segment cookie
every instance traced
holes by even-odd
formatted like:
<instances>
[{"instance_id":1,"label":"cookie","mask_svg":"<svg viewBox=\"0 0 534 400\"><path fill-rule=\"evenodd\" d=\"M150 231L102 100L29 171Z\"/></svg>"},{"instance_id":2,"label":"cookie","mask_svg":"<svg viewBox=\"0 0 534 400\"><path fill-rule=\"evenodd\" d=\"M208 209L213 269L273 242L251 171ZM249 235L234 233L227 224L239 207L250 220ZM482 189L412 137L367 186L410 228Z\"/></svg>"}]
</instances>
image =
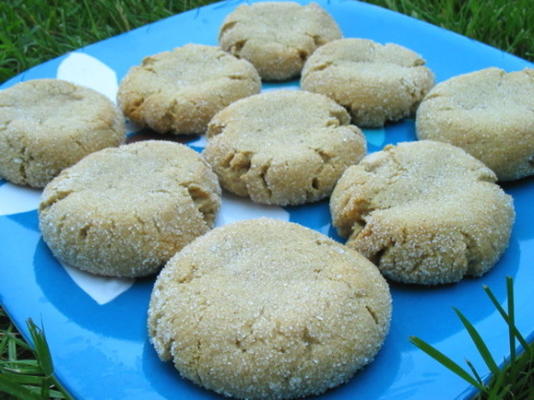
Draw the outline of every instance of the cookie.
<instances>
[{"instance_id":1,"label":"cookie","mask_svg":"<svg viewBox=\"0 0 534 400\"><path fill-rule=\"evenodd\" d=\"M494 171L500 181L510 181L534 174L534 69L526 69L522 71L509 73L497 68L489 68L451 78L433 88L421 104L417 112L416 125L418 138L446 142L462 148Z\"/></svg>"},{"instance_id":2,"label":"cookie","mask_svg":"<svg viewBox=\"0 0 534 400\"><path fill-rule=\"evenodd\" d=\"M215 174L199 154L181 144L163 141L144 141L111 149L107 149L91 154L72 167L65 170L45 187L39 209L39 223L44 240L61 263L99 275L119 277L138 277L154 273L179 250L194 239L208 231L213 224L220 202L220 189Z\"/></svg>"},{"instance_id":3,"label":"cookie","mask_svg":"<svg viewBox=\"0 0 534 400\"><path fill-rule=\"evenodd\" d=\"M216 115L207 127L208 143L203 153L218 176L222 187L240 196L248 196L255 202L267 204L294 205L316 201L329 195L336 181L347 167L356 163L362 158L366 150L366 142L362 133L355 125L349 125L350 118L346 110L327 97L303 91L282 90L268 92L246 98L234 103Z\"/></svg>"},{"instance_id":4,"label":"cookie","mask_svg":"<svg viewBox=\"0 0 534 400\"><path fill-rule=\"evenodd\" d=\"M209 121L217 112L236 100L260 92L261 82L258 74L252 65L246 60L240 60L217 47L193 44L189 44L170 51L151 56L144 59L141 65L131 69L119 86L118 101L125 115L140 126L147 126L158 133L190 134L204 133Z\"/></svg>"},{"instance_id":5,"label":"cookie","mask_svg":"<svg viewBox=\"0 0 534 400\"><path fill-rule=\"evenodd\" d=\"M249 5L241 5L226 17L219 31L219 42L222 48L240 58L248 59L256 68L263 79L273 81L286 80L299 75L305 61L318 47L330 41L341 38L341 33L337 25L330 15L314 2L304 6L294 2L260 2Z\"/></svg>"},{"instance_id":6,"label":"cookie","mask_svg":"<svg viewBox=\"0 0 534 400\"><path fill-rule=\"evenodd\" d=\"M41 189L62 170L76 163L86 155L104 148L118 145L123 142L125 133L123 116L107 98L94 90L76 85L65 81L52 79L40 79L19 83L7 89L0 91L0 177L19 185L25 185Z\"/></svg>"},{"instance_id":7,"label":"cookie","mask_svg":"<svg viewBox=\"0 0 534 400\"><path fill-rule=\"evenodd\" d=\"M430 141L421 141L388 146L382 151L367 156L357 165L346 170L333 191L330 206L333 222L340 235L348 237L347 246L359 251L375 264L386 277L401 282L431 285L460 281L464 276L480 276L492 268L507 247L515 214L512 199L495 183L496 177L492 171L461 149L448 144Z\"/></svg>"},{"instance_id":8,"label":"cookie","mask_svg":"<svg viewBox=\"0 0 534 400\"><path fill-rule=\"evenodd\" d=\"M353 122L360 127L382 127L386 122L399 120L413 114L419 103L434 84L434 75L425 65L425 60L419 55L404 47L391 43L383 45L370 40L349 38L333 41L319 48L307 61L302 72L301 85L303 89L327 95L350 111Z\"/></svg>"},{"instance_id":9,"label":"cookie","mask_svg":"<svg viewBox=\"0 0 534 400\"><path fill-rule=\"evenodd\" d=\"M250 399L277 399L300 398L320 393L347 381L359 369L371 361L379 349L389 328L391 309L391 300L387 284L374 265L359 254L320 234L296 224L263 218L240 222L215 229L187 246L169 261L158 277L150 301L148 324L151 340L161 360L171 360L182 376L204 387L228 396Z\"/></svg>"}]
</instances>

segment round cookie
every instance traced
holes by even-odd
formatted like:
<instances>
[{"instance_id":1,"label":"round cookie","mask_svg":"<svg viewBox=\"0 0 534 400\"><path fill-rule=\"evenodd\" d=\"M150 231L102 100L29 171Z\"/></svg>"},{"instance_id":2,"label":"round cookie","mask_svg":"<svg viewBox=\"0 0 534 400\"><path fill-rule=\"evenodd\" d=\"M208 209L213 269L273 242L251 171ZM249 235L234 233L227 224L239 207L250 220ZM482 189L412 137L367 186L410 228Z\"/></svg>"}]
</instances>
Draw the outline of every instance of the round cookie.
<instances>
[{"instance_id":1,"label":"round cookie","mask_svg":"<svg viewBox=\"0 0 534 400\"><path fill-rule=\"evenodd\" d=\"M210 229L220 204L220 189L216 176L200 155L183 145L164 141L144 141L111 149L107 149L91 154L72 167L65 170L45 187L39 209L39 223L43 238L59 261L67 265L99 275L122 277L137 277L154 273L181 248Z\"/></svg>"},{"instance_id":2,"label":"round cookie","mask_svg":"<svg viewBox=\"0 0 534 400\"><path fill-rule=\"evenodd\" d=\"M522 71L509 73L497 68L489 68L471 73L458 76L441 83L431 90L421 104L417 112L416 125L418 138L446 142L462 148L494 171L500 181L514 180L534 174L534 69L526 69Z\"/></svg>"},{"instance_id":3,"label":"round cookie","mask_svg":"<svg viewBox=\"0 0 534 400\"><path fill-rule=\"evenodd\" d=\"M314 52L316 48L330 41L341 38L341 33L337 25L330 15L317 4L313 3L303 6L293 2L262 2L249 5L241 5L226 17L219 31L219 42L222 48L238 57L249 60L256 68L263 79L275 81L285 80L299 75L304 63L310 54Z\"/></svg>"},{"instance_id":4,"label":"round cookie","mask_svg":"<svg viewBox=\"0 0 534 400\"><path fill-rule=\"evenodd\" d=\"M376 264L385 276L396 281L429 285L456 282L467 276L481 276L493 266L507 247L515 215L512 200L495 182L496 178L493 172L461 149L448 144L430 141L421 141L388 146L382 151L368 155L358 165L347 169L333 191L330 206L333 222L340 235L348 237L346 245L360 252Z\"/></svg>"},{"instance_id":5,"label":"round cookie","mask_svg":"<svg viewBox=\"0 0 534 400\"><path fill-rule=\"evenodd\" d=\"M284 90L267 92L244 99L234 103L216 115L208 126L208 143L203 153L218 176L222 187L240 196L248 196L255 202L267 204L294 205L316 201L329 195L337 180L348 166L356 164L366 152L366 139L357 127L349 124L350 118L346 110L325 96L303 91Z\"/></svg>"},{"instance_id":6,"label":"round cookie","mask_svg":"<svg viewBox=\"0 0 534 400\"><path fill-rule=\"evenodd\" d=\"M204 387L228 396L250 399L280 399L299 398L321 393L350 379L355 372L372 360L379 349L389 328L391 309L391 301L388 286L375 266L358 253L318 233L296 224L263 218L240 222L215 229L191 243L169 261L158 277L151 297L148 321L151 340L161 360L172 360L181 375Z\"/></svg>"},{"instance_id":7,"label":"round cookie","mask_svg":"<svg viewBox=\"0 0 534 400\"><path fill-rule=\"evenodd\" d=\"M215 113L236 100L259 92L261 87L260 77L252 65L247 60L240 60L217 47L194 44L189 44L175 49L145 58L141 66L133 67L121 83L118 94L118 101L125 115L140 126L147 126L159 133L192 134L204 133L208 123Z\"/></svg>"},{"instance_id":8,"label":"round cookie","mask_svg":"<svg viewBox=\"0 0 534 400\"><path fill-rule=\"evenodd\" d=\"M303 89L327 95L350 111L354 123L362 127L381 127L388 121L395 121L411 115L425 95L433 85L434 81L433 73L425 65L425 60L414 52L404 47L391 43L383 45L370 40L349 38L333 41L319 48L307 61L302 72L301 85Z\"/></svg>"},{"instance_id":9,"label":"round cookie","mask_svg":"<svg viewBox=\"0 0 534 400\"><path fill-rule=\"evenodd\" d=\"M88 154L110 146L117 146L124 141L125 130L123 117L113 104L103 95L91 89L79 86L65 81L52 79L40 79L19 83L7 89L0 91L0 177L20 185L42 188L62 170L74 164Z\"/></svg>"}]
</instances>

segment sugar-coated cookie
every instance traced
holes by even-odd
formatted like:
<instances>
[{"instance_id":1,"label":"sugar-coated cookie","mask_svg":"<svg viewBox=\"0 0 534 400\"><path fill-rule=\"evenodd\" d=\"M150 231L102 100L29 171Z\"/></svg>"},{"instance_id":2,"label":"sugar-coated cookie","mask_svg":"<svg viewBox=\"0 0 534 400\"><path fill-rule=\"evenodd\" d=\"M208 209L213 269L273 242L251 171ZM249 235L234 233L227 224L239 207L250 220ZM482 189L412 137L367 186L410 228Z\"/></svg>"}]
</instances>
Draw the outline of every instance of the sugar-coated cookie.
<instances>
[{"instance_id":1,"label":"sugar-coated cookie","mask_svg":"<svg viewBox=\"0 0 534 400\"><path fill-rule=\"evenodd\" d=\"M279 399L300 398L321 393L350 379L357 370L372 361L381 346L389 328L391 309L391 300L388 286L375 266L358 253L318 233L296 224L263 218L240 222L215 229L191 243L169 261L158 277L151 297L148 322L151 340L161 360L171 360L182 376L204 387L225 395L246 399Z\"/></svg>"},{"instance_id":2,"label":"sugar-coated cookie","mask_svg":"<svg viewBox=\"0 0 534 400\"><path fill-rule=\"evenodd\" d=\"M117 146L123 142L125 133L124 118L117 108L103 95L91 89L79 86L65 81L53 79L40 79L19 83L7 89L0 91L0 177L20 185L26 185L38 188L42 188L63 169L72 165L88 154L107 147Z\"/></svg>"},{"instance_id":3,"label":"sugar-coated cookie","mask_svg":"<svg viewBox=\"0 0 534 400\"><path fill-rule=\"evenodd\" d=\"M215 174L199 154L181 144L164 141L144 141L111 149L107 149L91 154L75 165L65 170L45 187L39 209L39 222L43 238L59 261L70 266L99 275L122 277L132 277L148 275L155 272L179 250L194 239L208 231L213 224L220 202L220 188Z\"/></svg>"},{"instance_id":4,"label":"sugar-coated cookie","mask_svg":"<svg viewBox=\"0 0 534 400\"><path fill-rule=\"evenodd\" d=\"M261 85L260 77L252 65L247 60L240 60L218 47L194 44L189 44L173 50L147 57L143 61L141 65L131 69L119 86L118 100L126 116L141 126L147 126L158 133L190 134L204 133L208 123L214 114L234 101L259 92Z\"/></svg>"},{"instance_id":5,"label":"sugar-coated cookie","mask_svg":"<svg viewBox=\"0 0 534 400\"><path fill-rule=\"evenodd\" d=\"M461 149L445 143L429 141L420 141L388 146L382 151L368 155L357 165L346 170L333 191L330 204L334 224L342 236L348 237L347 246L359 251L377 265L385 276L396 281L431 285L459 281L465 276L480 276L492 268L507 247L515 215L512 199L495 183L496 177L492 171Z\"/></svg>"},{"instance_id":6,"label":"sugar-coated cookie","mask_svg":"<svg viewBox=\"0 0 534 400\"><path fill-rule=\"evenodd\" d=\"M341 38L341 33L336 23L329 14L316 3L312 3L303 6L294 2L261 2L248 5L241 5L226 17L220 29L219 36L219 41L222 48L241 58L249 60L256 68L263 79L275 81L285 80L299 75L305 61L314 52L316 48L330 41Z\"/></svg>"},{"instance_id":7,"label":"sugar-coated cookie","mask_svg":"<svg viewBox=\"0 0 534 400\"><path fill-rule=\"evenodd\" d=\"M366 141L360 130L350 123L350 117L344 108L325 96L304 91L283 90L267 92L237 101L217 114L208 126L208 142L204 154L219 177L222 187L238 195L250 197L253 201L266 204L295 205L319 200L330 195L336 182L347 167L357 163L366 153Z\"/></svg>"},{"instance_id":8,"label":"sugar-coated cookie","mask_svg":"<svg viewBox=\"0 0 534 400\"><path fill-rule=\"evenodd\" d=\"M534 68L509 73L497 68L490 68L454 77L441 83L431 90L421 104L417 112L416 125L418 138L446 142L462 148L494 171L500 181L510 181L534 174Z\"/></svg>"},{"instance_id":9,"label":"sugar-coated cookie","mask_svg":"<svg viewBox=\"0 0 534 400\"><path fill-rule=\"evenodd\" d=\"M434 75L425 64L425 60L414 52L404 47L391 43L383 45L370 40L362 39L348 38L333 41L319 48L307 61L302 72L301 85L303 89L327 95L350 111L354 123L361 127L380 127L389 121L396 121L413 114L419 103L434 84Z\"/></svg>"}]
</instances>

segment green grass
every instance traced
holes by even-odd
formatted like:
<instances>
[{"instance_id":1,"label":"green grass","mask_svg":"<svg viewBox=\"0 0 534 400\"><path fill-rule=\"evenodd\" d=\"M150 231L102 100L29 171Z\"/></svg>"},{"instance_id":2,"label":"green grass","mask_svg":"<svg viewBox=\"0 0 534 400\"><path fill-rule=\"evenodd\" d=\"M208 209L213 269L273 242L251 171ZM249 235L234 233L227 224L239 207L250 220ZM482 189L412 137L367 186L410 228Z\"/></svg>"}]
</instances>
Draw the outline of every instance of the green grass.
<instances>
[{"instance_id":1,"label":"green grass","mask_svg":"<svg viewBox=\"0 0 534 400\"><path fill-rule=\"evenodd\" d=\"M83 46L180 12L213 2L209 0L91 0L4 0L0 4L0 82L42 62ZM528 59L534 62L534 8L531 0L372 0L368 1L449 29ZM49 366L38 364L47 355L43 353L37 358L29 346L23 341L0 308L0 363L5 366L9 362L24 360L23 364L33 368L34 378L28 378L44 397L67 398L50 375ZM532 379L532 359L525 368L531 375L517 375L516 379ZM39 335L39 329L34 326L33 332ZM0 399L4 397L0 391ZM517 358L524 360L524 356Z\"/></svg>"},{"instance_id":2,"label":"green grass","mask_svg":"<svg viewBox=\"0 0 534 400\"><path fill-rule=\"evenodd\" d=\"M417 337L411 337L410 340L413 344L477 389L478 393L473 400L530 400L534 398L534 343L528 343L524 337L515 326L515 311L513 285L512 278L507 277L506 281L508 306L506 310L502 307L489 287L484 286L484 290L508 327L509 334L508 338L510 355L509 359L503 366L499 367L490 350L476 329L461 311L454 309L454 310L491 373L491 379L484 381L480 374L468 359L466 363L470 371L466 370L450 358L434 347ZM523 352L519 357L516 352L517 342L521 345Z\"/></svg>"},{"instance_id":3,"label":"green grass","mask_svg":"<svg viewBox=\"0 0 534 400\"><path fill-rule=\"evenodd\" d=\"M27 323L33 346L26 343L10 322L2 309L0 309L0 398L16 398L25 400L54 399L61 399L72 400L72 398L64 389L54 376L54 369L52 359L43 329L38 327L30 319Z\"/></svg>"},{"instance_id":4,"label":"green grass","mask_svg":"<svg viewBox=\"0 0 534 400\"><path fill-rule=\"evenodd\" d=\"M534 5L533 0L394 0L371 0L370 2L415 17L475 39L532 61L534 61Z\"/></svg>"},{"instance_id":5,"label":"green grass","mask_svg":"<svg viewBox=\"0 0 534 400\"><path fill-rule=\"evenodd\" d=\"M0 9L0 83L26 69L72 50L148 23L186 10L214 2L207 0L114 0L14 0L4 1ZM530 0L371 0L368 1L432 23L468 36L528 59L534 60L534 6Z\"/></svg>"}]
</instances>

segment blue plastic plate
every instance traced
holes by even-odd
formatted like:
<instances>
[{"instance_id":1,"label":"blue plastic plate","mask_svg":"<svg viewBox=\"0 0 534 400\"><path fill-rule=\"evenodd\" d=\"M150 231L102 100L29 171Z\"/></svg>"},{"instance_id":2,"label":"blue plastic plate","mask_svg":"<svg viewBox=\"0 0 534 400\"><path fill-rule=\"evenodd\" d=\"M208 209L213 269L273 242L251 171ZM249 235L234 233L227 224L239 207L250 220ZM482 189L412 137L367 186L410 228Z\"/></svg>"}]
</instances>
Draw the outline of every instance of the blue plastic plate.
<instances>
[{"instance_id":1,"label":"blue plastic plate","mask_svg":"<svg viewBox=\"0 0 534 400\"><path fill-rule=\"evenodd\" d=\"M45 327L59 379L74 396L81 399L169 399L188 398L205 399L218 397L181 379L171 364L159 361L147 338L146 321L147 305L154 278L134 281L95 278L61 267L41 239L37 224L38 191L22 188L0 181L0 293L2 303L17 326L28 337L25 322L28 317ZM394 314L391 329L384 346L373 363L360 372L347 384L325 394L324 399L449 399L466 397L471 392L468 385L409 343L408 338L414 334L431 343L460 363L469 358L484 374L487 369L452 310L456 306L474 323L500 363L508 354L508 339L506 326L482 290L482 285L491 286L502 305L506 304L505 275L514 277L516 293L517 325L524 334L532 336L534 329L534 309L532 302L534 275L534 178L503 185L505 190L514 197L517 216L509 248L494 269L480 279L467 279L457 284L431 288L392 284ZM6 82L3 88L28 79L60 77L93 87L113 98L117 84L131 66L138 64L143 57L192 42L216 45L217 31L224 17L237 6L239 2L227 1L187 12L81 49L38 66ZM526 61L437 27L373 6L353 1L319 1L336 19L346 37L370 38L380 42L395 42L410 48L423 55L439 81L464 73L491 66L497 66L510 71L533 66ZM263 215L294 221L333 236L326 201L301 207L262 207L226 195L217 224ZM370 151L380 150L385 144L415 139L413 121L409 120L380 130L366 130ZM275 85L270 83L267 88L298 87L297 82ZM203 140L194 138L189 144L199 151L203 146Z\"/></svg>"}]
</instances>

